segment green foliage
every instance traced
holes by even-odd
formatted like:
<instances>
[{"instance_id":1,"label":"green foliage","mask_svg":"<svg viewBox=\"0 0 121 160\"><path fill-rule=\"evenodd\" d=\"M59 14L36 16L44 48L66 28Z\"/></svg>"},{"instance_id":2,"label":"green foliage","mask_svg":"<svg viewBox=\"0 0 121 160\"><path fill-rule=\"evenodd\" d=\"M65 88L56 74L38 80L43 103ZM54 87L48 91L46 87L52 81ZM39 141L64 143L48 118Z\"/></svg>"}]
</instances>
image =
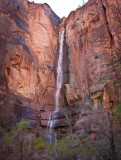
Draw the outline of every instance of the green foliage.
<instances>
[{"instance_id":1,"label":"green foliage","mask_svg":"<svg viewBox=\"0 0 121 160\"><path fill-rule=\"evenodd\" d=\"M98 78L98 82L99 82L105 79L107 77L105 76L101 76Z\"/></svg>"},{"instance_id":2,"label":"green foliage","mask_svg":"<svg viewBox=\"0 0 121 160\"><path fill-rule=\"evenodd\" d=\"M110 76L110 80L114 79L112 78L114 77Z\"/></svg>"},{"instance_id":3,"label":"green foliage","mask_svg":"<svg viewBox=\"0 0 121 160\"><path fill-rule=\"evenodd\" d=\"M81 143L81 152L85 154L91 155L95 155L97 152L97 151L94 147L93 148L89 142L84 142L86 143Z\"/></svg>"},{"instance_id":4,"label":"green foliage","mask_svg":"<svg viewBox=\"0 0 121 160\"><path fill-rule=\"evenodd\" d=\"M34 149L36 151L42 148L45 148L46 147L51 149L53 146L53 144L52 143L48 144L50 143L44 141L41 137L37 137L34 141L35 146Z\"/></svg>"},{"instance_id":5,"label":"green foliage","mask_svg":"<svg viewBox=\"0 0 121 160\"><path fill-rule=\"evenodd\" d=\"M85 155L91 156L96 155L99 159L103 156L107 156L108 152L109 144L107 143L103 140L99 140L95 141L90 141L82 143L80 148L80 152L84 154Z\"/></svg>"},{"instance_id":6,"label":"green foliage","mask_svg":"<svg viewBox=\"0 0 121 160\"><path fill-rule=\"evenodd\" d=\"M12 141L13 137L10 135L5 135L3 139L4 143L7 144L8 144Z\"/></svg>"},{"instance_id":7,"label":"green foliage","mask_svg":"<svg viewBox=\"0 0 121 160\"><path fill-rule=\"evenodd\" d=\"M67 153L71 153L74 151L70 148L71 140L69 137L63 137L63 138L58 140L57 144L60 151L63 151Z\"/></svg>"},{"instance_id":8,"label":"green foliage","mask_svg":"<svg viewBox=\"0 0 121 160\"><path fill-rule=\"evenodd\" d=\"M112 80L113 78L113 76L109 74L105 74L107 75L103 75L99 77L96 83L97 84L103 83L107 83L106 79L107 80Z\"/></svg>"},{"instance_id":9,"label":"green foliage","mask_svg":"<svg viewBox=\"0 0 121 160\"><path fill-rule=\"evenodd\" d=\"M12 129L10 132L6 133L6 134L3 138L3 142L6 144L12 143L11 142L17 135L16 131L14 130L16 129Z\"/></svg>"},{"instance_id":10,"label":"green foliage","mask_svg":"<svg viewBox=\"0 0 121 160\"><path fill-rule=\"evenodd\" d=\"M17 129L20 130L21 130L26 126L30 124L30 121L23 119L21 121L17 123Z\"/></svg>"},{"instance_id":11,"label":"green foliage","mask_svg":"<svg viewBox=\"0 0 121 160\"><path fill-rule=\"evenodd\" d=\"M116 84L120 83L120 80L114 80L115 85Z\"/></svg>"},{"instance_id":12,"label":"green foliage","mask_svg":"<svg viewBox=\"0 0 121 160\"><path fill-rule=\"evenodd\" d=\"M37 137L34 141L35 147L34 149L36 150L40 150L39 149L47 146L47 143L44 141L43 141L41 137Z\"/></svg>"},{"instance_id":13,"label":"green foliage","mask_svg":"<svg viewBox=\"0 0 121 160\"><path fill-rule=\"evenodd\" d=\"M121 64L119 64L118 68L119 66L119 70L121 70Z\"/></svg>"},{"instance_id":14,"label":"green foliage","mask_svg":"<svg viewBox=\"0 0 121 160\"><path fill-rule=\"evenodd\" d=\"M36 151L43 148L47 150L49 149L49 151L55 152L57 151L61 156L61 152L63 154L71 154L75 153L80 149L76 147L73 147L72 139L69 137L64 137L53 143L49 144L49 143L44 141L41 137L37 137L34 141L35 146L34 149Z\"/></svg>"},{"instance_id":15,"label":"green foliage","mask_svg":"<svg viewBox=\"0 0 121 160\"><path fill-rule=\"evenodd\" d=\"M98 78L97 83L98 84L102 83L106 83L106 78L109 77L109 79L111 75L107 74L108 75L103 75Z\"/></svg>"},{"instance_id":16,"label":"green foliage","mask_svg":"<svg viewBox=\"0 0 121 160\"><path fill-rule=\"evenodd\" d=\"M118 104L117 109L116 107L115 113L116 117L121 124L121 104Z\"/></svg>"},{"instance_id":17,"label":"green foliage","mask_svg":"<svg viewBox=\"0 0 121 160\"><path fill-rule=\"evenodd\" d=\"M113 63L113 61L111 59L109 62L109 65L112 65Z\"/></svg>"},{"instance_id":18,"label":"green foliage","mask_svg":"<svg viewBox=\"0 0 121 160\"><path fill-rule=\"evenodd\" d=\"M78 143L76 139L72 140L72 138L70 137L64 137L60 139L59 139L57 143L58 149L59 151L65 154L72 154L76 153L80 151L80 149L79 140Z\"/></svg>"},{"instance_id":19,"label":"green foliage","mask_svg":"<svg viewBox=\"0 0 121 160\"><path fill-rule=\"evenodd\" d=\"M10 132L6 133L4 137L3 138L3 142L6 144L12 143L10 142L16 137L22 132L23 128L29 124L30 124L30 121L28 121L24 119L21 120L21 121L17 123L16 127L13 127Z\"/></svg>"},{"instance_id":20,"label":"green foliage","mask_svg":"<svg viewBox=\"0 0 121 160\"><path fill-rule=\"evenodd\" d=\"M87 148L89 149L85 149L84 152L90 154L90 155L94 155L98 152L96 150L92 148Z\"/></svg>"}]
</instances>

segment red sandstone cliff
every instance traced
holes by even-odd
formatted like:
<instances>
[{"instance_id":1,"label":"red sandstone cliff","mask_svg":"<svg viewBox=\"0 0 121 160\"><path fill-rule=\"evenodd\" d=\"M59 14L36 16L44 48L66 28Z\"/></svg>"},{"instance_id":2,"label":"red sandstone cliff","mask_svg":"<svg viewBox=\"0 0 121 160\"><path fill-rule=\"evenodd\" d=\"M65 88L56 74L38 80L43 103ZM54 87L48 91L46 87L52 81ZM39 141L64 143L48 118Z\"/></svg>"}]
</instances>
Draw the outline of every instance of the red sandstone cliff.
<instances>
[{"instance_id":1,"label":"red sandstone cliff","mask_svg":"<svg viewBox=\"0 0 121 160\"><path fill-rule=\"evenodd\" d=\"M121 26L121 21L120 23L121 15L120 0L90 0L87 4L73 12L72 11L67 19L64 18L60 21L59 17L55 15L55 14L47 4L40 4L28 3L27 0L0 0L0 22L1 26L0 33L0 91L1 97L0 102L1 108L0 112L1 120L6 119L6 121L14 119L14 117L24 117L30 119L36 120L36 115L43 106L46 113L43 114L43 118L48 118L50 113L54 110L55 106L54 107L55 102L54 98L55 94L56 72L56 68L58 48L60 34L59 33L64 27L66 31L64 43L64 58L63 62L64 77L62 94L64 98L62 99L65 103L70 105L78 101L79 104L87 100L91 94L93 98L92 101L98 101L98 95L94 96L95 92L103 91L105 85L100 89L100 84L108 83L108 93L103 92L104 103L108 104L109 108L114 103L120 103L121 99L121 90L120 86L121 82L121 32L120 34ZM91 86L96 88L93 93Z\"/></svg>"},{"instance_id":2,"label":"red sandstone cliff","mask_svg":"<svg viewBox=\"0 0 121 160\"><path fill-rule=\"evenodd\" d=\"M120 86L121 82L121 71L120 67L121 63L121 32L120 34L121 26L121 21L120 23L121 15L121 3L119 0L117 1L107 0L109 1L101 0L90 0L87 4L80 8L78 8L75 12L71 12L69 16L66 20L66 41L68 46L69 58L69 62L68 64L70 69L69 76L69 83L74 89L78 89L80 95L83 101L86 96L90 94L90 87L96 84L105 83L109 83L110 101L117 101L118 104L121 100L121 97L118 95L121 95L121 90Z\"/></svg>"},{"instance_id":3,"label":"red sandstone cliff","mask_svg":"<svg viewBox=\"0 0 121 160\"><path fill-rule=\"evenodd\" d=\"M54 105L55 80L54 74L57 49L58 37L58 31L59 19L47 4L36 4L27 2L27 0L23 1L5 0L7 1L0 1L0 22L1 26L0 33L0 81L1 105L1 121L3 117L7 120L8 116L11 120L14 116L13 113L16 109L21 118L22 109L21 111L21 103L22 101L22 106L30 104L29 105L30 110L34 108L37 109L37 106L42 107L45 105ZM20 101L20 103L16 105L16 101ZM4 114L9 111L8 115ZM10 98L12 102L10 105Z\"/></svg>"}]
</instances>

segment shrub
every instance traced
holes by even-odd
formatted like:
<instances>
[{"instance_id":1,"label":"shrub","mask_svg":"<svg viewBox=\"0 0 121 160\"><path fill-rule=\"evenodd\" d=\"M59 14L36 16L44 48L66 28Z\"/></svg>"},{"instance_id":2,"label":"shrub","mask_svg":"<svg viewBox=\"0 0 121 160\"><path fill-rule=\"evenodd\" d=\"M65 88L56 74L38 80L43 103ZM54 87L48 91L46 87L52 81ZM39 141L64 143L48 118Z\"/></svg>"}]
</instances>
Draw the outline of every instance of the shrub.
<instances>
[{"instance_id":1,"label":"shrub","mask_svg":"<svg viewBox=\"0 0 121 160\"><path fill-rule=\"evenodd\" d=\"M20 134L23 132L24 127L25 127L30 124L30 121L23 119L15 125L17 126L13 128L12 128L10 132L7 133L3 132L6 134L3 138L4 143L7 144L8 144L15 138Z\"/></svg>"},{"instance_id":2,"label":"shrub","mask_svg":"<svg viewBox=\"0 0 121 160\"><path fill-rule=\"evenodd\" d=\"M115 115L119 122L121 123L121 104L118 104L118 105L115 111Z\"/></svg>"},{"instance_id":3,"label":"shrub","mask_svg":"<svg viewBox=\"0 0 121 160\"><path fill-rule=\"evenodd\" d=\"M115 85L116 84L120 83L120 80L114 80Z\"/></svg>"}]
</instances>

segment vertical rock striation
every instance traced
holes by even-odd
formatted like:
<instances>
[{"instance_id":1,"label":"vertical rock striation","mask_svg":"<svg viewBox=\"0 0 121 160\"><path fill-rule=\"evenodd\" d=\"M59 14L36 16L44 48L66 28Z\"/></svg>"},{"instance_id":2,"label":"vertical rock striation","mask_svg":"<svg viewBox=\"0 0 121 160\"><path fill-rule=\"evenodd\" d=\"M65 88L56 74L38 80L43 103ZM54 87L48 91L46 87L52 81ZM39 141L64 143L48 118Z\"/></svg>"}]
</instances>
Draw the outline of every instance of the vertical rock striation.
<instances>
[{"instance_id":1,"label":"vertical rock striation","mask_svg":"<svg viewBox=\"0 0 121 160\"><path fill-rule=\"evenodd\" d=\"M21 0L16 1L12 0L7 0L5 1L0 1L0 22L1 26L0 35L0 88L1 97L5 97L3 95L9 96L8 100L1 98L1 114L4 115L3 112L11 112L11 120L14 116L15 108L19 109L23 114L19 117L24 116L24 118L28 117L26 110L30 110L28 112L33 112L34 115L34 110L37 110L38 105L39 109L46 105L50 106L54 106L55 79L55 64L57 48L58 36L58 27L60 18L55 14L47 4L38 4L30 3L26 0L23 1ZM32 117L33 115L30 114L29 118L36 120L36 116ZM21 102L18 107L15 102L19 100ZM3 117L6 119L7 115L1 117L1 122ZM9 104L10 98L13 104Z\"/></svg>"},{"instance_id":2,"label":"vertical rock striation","mask_svg":"<svg viewBox=\"0 0 121 160\"><path fill-rule=\"evenodd\" d=\"M74 89L78 89L79 93L82 98L83 102L90 93L89 88L96 84L97 85L101 83L109 83L110 92L114 98L119 103L121 98L116 96L115 90L117 90L119 96L121 92L121 90L119 87L121 83L121 72L120 67L121 63L120 59L121 55L121 33L120 35L121 25L120 20L121 16L120 12L121 10L120 6L121 2L117 1L107 0L109 1L101 0L90 0L87 4L82 7L77 9L75 12L71 12L69 16L66 20L66 41L68 45L69 55L69 83Z\"/></svg>"}]
</instances>

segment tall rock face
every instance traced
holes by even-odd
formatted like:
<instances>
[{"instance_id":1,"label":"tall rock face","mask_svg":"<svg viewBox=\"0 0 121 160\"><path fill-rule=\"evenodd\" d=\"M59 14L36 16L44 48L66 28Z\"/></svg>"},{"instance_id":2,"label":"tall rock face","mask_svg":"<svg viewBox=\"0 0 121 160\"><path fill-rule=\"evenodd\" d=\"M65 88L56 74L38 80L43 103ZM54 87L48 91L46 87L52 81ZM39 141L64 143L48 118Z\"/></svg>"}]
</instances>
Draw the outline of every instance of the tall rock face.
<instances>
[{"instance_id":1,"label":"tall rock face","mask_svg":"<svg viewBox=\"0 0 121 160\"><path fill-rule=\"evenodd\" d=\"M90 87L94 86L97 87L101 83L108 83L109 87L110 100L109 101L118 103L121 101L121 97L119 96L121 92L120 83L121 85L121 68L120 70L121 62L121 32L120 34L121 26L121 21L120 23L121 15L121 3L119 0L115 1L110 0L104 1L106 0L90 0L87 4L82 7L77 9L75 12L71 12L69 16L66 20L66 42L68 46L69 58L69 83L73 88L78 90L83 102L89 97L90 93Z\"/></svg>"},{"instance_id":2,"label":"tall rock face","mask_svg":"<svg viewBox=\"0 0 121 160\"><path fill-rule=\"evenodd\" d=\"M121 4L120 0L89 0L89 2L82 7L73 12L71 12L68 18L60 19L47 4L40 4L30 3L26 0L0 0L0 22L1 26L0 31L0 109L0 123L2 123L5 119L7 123L22 117L36 121L40 110L44 110L45 111L42 116L43 121L46 120L46 125L47 125L49 114L54 111L55 103L56 71L57 61L61 31L65 29L64 49L63 68L63 83L62 94L63 100L62 104L73 106L78 100L79 104L86 102L87 104L90 97L96 107L101 95L103 99L103 104L110 108L114 104L116 105L121 102L121 43Z\"/></svg>"},{"instance_id":3,"label":"tall rock face","mask_svg":"<svg viewBox=\"0 0 121 160\"><path fill-rule=\"evenodd\" d=\"M35 110L37 110L38 105L39 109L45 105L54 105L55 79L54 75L55 67L56 54L57 50L59 17L55 15L55 14L47 4L39 4L30 3L26 0L20 0L16 1L12 0L6 0L4 1L0 1L0 22L1 26L0 33L0 78L1 109L0 111L1 117L1 121L6 119L9 123L12 119L16 119L16 113L18 117L22 117L36 120L36 116L34 114ZM28 112L25 111L28 110Z\"/></svg>"},{"instance_id":4,"label":"tall rock face","mask_svg":"<svg viewBox=\"0 0 121 160\"><path fill-rule=\"evenodd\" d=\"M31 3L29 5L29 10L28 17L29 21L28 22L31 35L32 39L32 48L36 55L37 71L38 79L38 83L36 86L36 92L38 97L38 101L44 105L54 105L55 82L55 68L56 56L58 45L57 47L58 39L58 35L59 17L57 17L47 4L43 4L43 5Z\"/></svg>"}]
</instances>

